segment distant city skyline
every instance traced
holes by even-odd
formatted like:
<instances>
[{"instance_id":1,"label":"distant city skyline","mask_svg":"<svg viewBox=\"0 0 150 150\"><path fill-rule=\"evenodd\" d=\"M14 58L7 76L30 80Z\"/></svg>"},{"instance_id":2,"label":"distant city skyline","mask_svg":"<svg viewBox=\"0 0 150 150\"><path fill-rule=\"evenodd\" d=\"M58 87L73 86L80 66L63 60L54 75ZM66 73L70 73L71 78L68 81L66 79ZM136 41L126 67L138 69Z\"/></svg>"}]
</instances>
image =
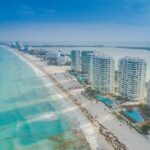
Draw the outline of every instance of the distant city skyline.
<instances>
[{"instance_id":1,"label":"distant city skyline","mask_svg":"<svg viewBox=\"0 0 150 150\"><path fill-rule=\"evenodd\" d=\"M150 37L150 1L148 0L83 0L29 0L13 0L13 2L10 0L6 0L1 2L0 11L0 40L11 40L34 41L149 41Z\"/></svg>"}]
</instances>

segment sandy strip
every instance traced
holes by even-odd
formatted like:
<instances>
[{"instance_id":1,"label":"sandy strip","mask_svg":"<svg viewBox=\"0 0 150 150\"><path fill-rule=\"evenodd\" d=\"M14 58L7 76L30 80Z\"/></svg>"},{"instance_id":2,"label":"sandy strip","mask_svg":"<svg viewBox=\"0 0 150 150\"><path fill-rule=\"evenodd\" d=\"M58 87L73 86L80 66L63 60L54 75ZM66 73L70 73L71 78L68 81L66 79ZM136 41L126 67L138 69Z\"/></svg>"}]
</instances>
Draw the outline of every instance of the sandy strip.
<instances>
[{"instance_id":1,"label":"sandy strip","mask_svg":"<svg viewBox=\"0 0 150 150\"><path fill-rule=\"evenodd\" d=\"M39 78L43 81L44 85L48 88L50 93L54 95L56 95L60 92L59 97L56 98L56 102L57 100L60 105L61 103L62 111L59 112L59 113L63 112L66 113L66 114L72 122L75 127L79 126L81 128L84 135L91 148L91 149L96 150L104 149L105 150L111 150L113 149L111 145L101 136L96 132L98 132L97 130L85 116L80 110L80 108L75 105L72 101L73 100L68 99L68 97L65 97L64 94L60 94L63 92L61 90L56 87L45 73L39 69L33 61L35 60L33 58L31 61L31 57L27 59L27 54L26 57L19 52L14 49L6 47L4 47L8 49L16 55L31 67ZM43 77L44 75L44 79Z\"/></svg>"}]
</instances>

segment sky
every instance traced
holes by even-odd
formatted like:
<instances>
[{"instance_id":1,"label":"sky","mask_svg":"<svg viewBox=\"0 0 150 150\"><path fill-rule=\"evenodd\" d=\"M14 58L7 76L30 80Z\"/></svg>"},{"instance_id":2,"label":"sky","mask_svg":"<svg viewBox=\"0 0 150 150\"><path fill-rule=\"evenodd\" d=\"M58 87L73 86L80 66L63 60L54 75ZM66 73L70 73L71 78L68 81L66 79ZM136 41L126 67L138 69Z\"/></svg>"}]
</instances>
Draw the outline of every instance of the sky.
<instances>
[{"instance_id":1,"label":"sky","mask_svg":"<svg viewBox=\"0 0 150 150\"><path fill-rule=\"evenodd\" d=\"M11 40L34 41L150 41L150 0L2 0L0 4L0 40Z\"/></svg>"}]
</instances>

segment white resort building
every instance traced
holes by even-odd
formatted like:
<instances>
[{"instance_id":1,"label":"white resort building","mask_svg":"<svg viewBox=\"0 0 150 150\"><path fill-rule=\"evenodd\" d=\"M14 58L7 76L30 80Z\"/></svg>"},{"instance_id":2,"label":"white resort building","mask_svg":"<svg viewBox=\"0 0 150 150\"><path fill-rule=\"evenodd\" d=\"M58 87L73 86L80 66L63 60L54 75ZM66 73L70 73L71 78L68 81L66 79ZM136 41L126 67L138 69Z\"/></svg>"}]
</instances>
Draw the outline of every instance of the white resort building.
<instances>
[{"instance_id":1,"label":"white resort building","mask_svg":"<svg viewBox=\"0 0 150 150\"><path fill-rule=\"evenodd\" d=\"M65 65L67 61L68 62L69 61L68 58L68 56L62 55L61 52L58 52L50 51L48 52L47 52L45 57L47 57L45 59L47 60L49 64L60 65Z\"/></svg>"},{"instance_id":2,"label":"white resort building","mask_svg":"<svg viewBox=\"0 0 150 150\"><path fill-rule=\"evenodd\" d=\"M81 68L83 73L86 74L88 73L88 63L89 55L93 53L93 51L82 51L81 54Z\"/></svg>"},{"instance_id":3,"label":"white resort building","mask_svg":"<svg viewBox=\"0 0 150 150\"><path fill-rule=\"evenodd\" d=\"M139 101L144 100L145 94L145 88L146 70L146 63L143 59L137 58L125 57L119 60L119 69L118 74L119 76L118 80L119 86L118 91L121 97L125 98L127 100L135 101Z\"/></svg>"},{"instance_id":4,"label":"white resort building","mask_svg":"<svg viewBox=\"0 0 150 150\"><path fill-rule=\"evenodd\" d=\"M92 86L94 89L102 94L113 94L114 92L114 62L113 58L108 56L103 55L99 56L98 57L97 55L93 57L92 64Z\"/></svg>"},{"instance_id":5,"label":"white resort building","mask_svg":"<svg viewBox=\"0 0 150 150\"><path fill-rule=\"evenodd\" d=\"M80 51L76 50L72 50L71 53L71 70L76 72L80 72L81 70L81 66L80 55Z\"/></svg>"}]
</instances>

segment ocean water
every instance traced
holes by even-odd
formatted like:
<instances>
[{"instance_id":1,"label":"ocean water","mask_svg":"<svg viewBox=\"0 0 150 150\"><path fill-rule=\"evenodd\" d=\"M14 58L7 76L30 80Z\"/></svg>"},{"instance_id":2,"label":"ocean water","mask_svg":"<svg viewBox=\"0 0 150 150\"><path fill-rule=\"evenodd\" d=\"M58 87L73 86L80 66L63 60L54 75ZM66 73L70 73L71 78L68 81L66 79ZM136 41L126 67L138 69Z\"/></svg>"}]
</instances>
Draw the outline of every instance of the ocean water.
<instances>
[{"instance_id":1,"label":"ocean water","mask_svg":"<svg viewBox=\"0 0 150 150\"><path fill-rule=\"evenodd\" d=\"M51 118L48 119L41 117L45 114L54 114L55 110L51 102L52 99L47 90L44 86L42 82L36 75L32 69L15 55L6 49L0 47L0 150L44 150L71 149L75 149L72 141L77 141L79 142L74 144L80 146L80 142L74 134L70 128L70 124L65 117L58 114ZM86 145L85 148L82 144L82 149L86 149ZM67 143L71 143L70 145Z\"/></svg>"}]
</instances>

